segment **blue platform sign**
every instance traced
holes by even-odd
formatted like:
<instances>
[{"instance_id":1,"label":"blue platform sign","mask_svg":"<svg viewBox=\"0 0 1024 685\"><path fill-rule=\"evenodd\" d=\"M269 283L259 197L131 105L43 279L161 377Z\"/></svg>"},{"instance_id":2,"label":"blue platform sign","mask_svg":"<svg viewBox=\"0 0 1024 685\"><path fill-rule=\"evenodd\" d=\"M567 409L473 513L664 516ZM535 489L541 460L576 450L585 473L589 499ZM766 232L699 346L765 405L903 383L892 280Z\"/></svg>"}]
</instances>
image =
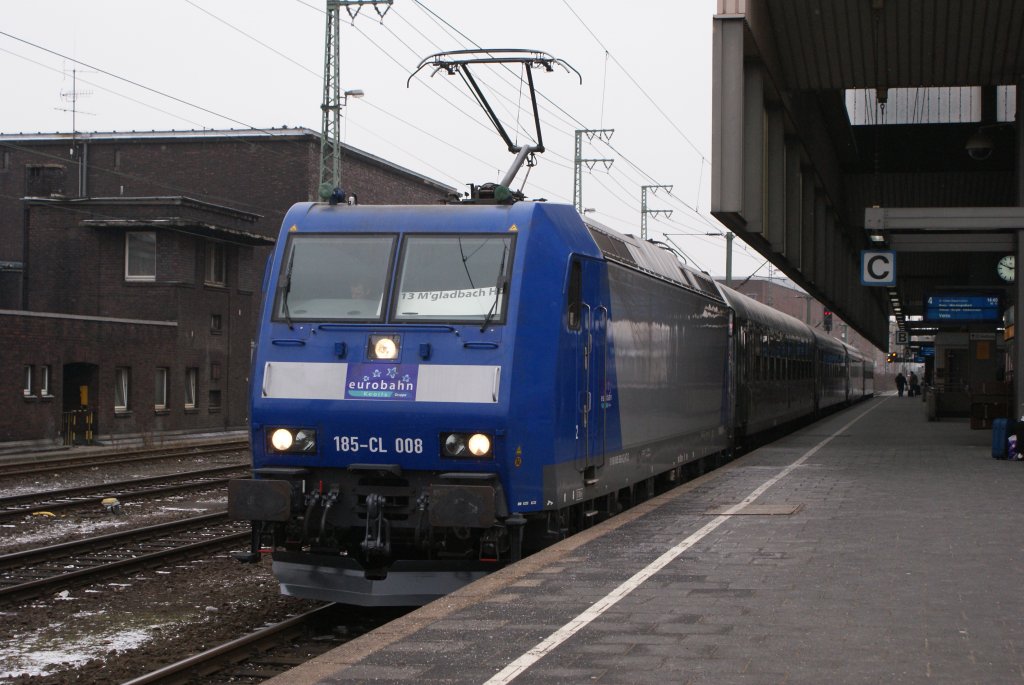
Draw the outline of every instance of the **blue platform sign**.
<instances>
[{"instance_id":1,"label":"blue platform sign","mask_svg":"<svg viewBox=\"0 0 1024 685\"><path fill-rule=\"evenodd\" d=\"M1001 321L1002 311L999 295L944 294L927 296L925 303L924 317L926 321L989 322Z\"/></svg>"},{"instance_id":2,"label":"blue platform sign","mask_svg":"<svg viewBox=\"0 0 1024 685\"><path fill-rule=\"evenodd\" d=\"M861 284L868 286L894 286L896 282L896 252L892 250L861 250Z\"/></svg>"}]
</instances>

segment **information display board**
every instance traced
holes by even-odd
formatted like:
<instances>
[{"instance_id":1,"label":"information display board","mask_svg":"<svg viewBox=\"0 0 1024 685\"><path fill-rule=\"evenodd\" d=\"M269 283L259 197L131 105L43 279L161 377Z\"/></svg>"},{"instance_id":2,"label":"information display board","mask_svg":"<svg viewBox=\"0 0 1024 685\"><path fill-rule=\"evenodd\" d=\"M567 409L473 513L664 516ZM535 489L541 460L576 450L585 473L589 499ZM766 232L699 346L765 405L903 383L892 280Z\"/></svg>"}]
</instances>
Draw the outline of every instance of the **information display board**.
<instances>
[{"instance_id":1,"label":"information display board","mask_svg":"<svg viewBox=\"0 0 1024 685\"><path fill-rule=\"evenodd\" d=\"M936 294L927 296L925 300L924 317L926 321L988 322L996 322L1001 321L1002 309L999 295L959 294Z\"/></svg>"}]
</instances>

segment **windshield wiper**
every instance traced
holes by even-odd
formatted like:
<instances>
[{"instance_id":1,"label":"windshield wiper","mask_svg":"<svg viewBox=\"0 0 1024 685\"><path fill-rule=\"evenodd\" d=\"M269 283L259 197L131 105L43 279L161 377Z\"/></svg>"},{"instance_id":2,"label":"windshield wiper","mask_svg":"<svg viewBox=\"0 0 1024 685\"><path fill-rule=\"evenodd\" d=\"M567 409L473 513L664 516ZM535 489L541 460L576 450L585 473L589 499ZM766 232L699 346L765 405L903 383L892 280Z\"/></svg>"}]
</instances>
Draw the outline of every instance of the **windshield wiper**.
<instances>
[{"instance_id":1,"label":"windshield wiper","mask_svg":"<svg viewBox=\"0 0 1024 685\"><path fill-rule=\"evenodd\" d=\"M288 305L288 298L291 289L293 268L296 246L293 244L285 274L285 282L283 287L282 300L282 310L289 329L293 329L293 326Z\"/></svg>"},{"instance_id":2,"label":"windshield wiper","mask_svg":"<svg viewBox=\"0 0 1024 685\"><path fill-rule=\"evenodd\" d=\"M494 300L481 326L480 332L483 333L490 322L495 316L500 296L506 286L507 280L504 273L506 260L508 249L508 243L503 244L503 253L499 267L496 285L496 292Z\"/></svg>"},{"instance_id":3,"label":"windshield wiper","mask_svg":"<svg viewBox=\"0 0 1024 685\"><path fill-rule=\"evenodd\" d=\"M458 237L458 244L462 263L471 288L475 288L472 277L467 264L469 258L473 256L480 248L477 249L474 253L467 257L464 251L461 237Z\"/></svg>"}]
</instances>

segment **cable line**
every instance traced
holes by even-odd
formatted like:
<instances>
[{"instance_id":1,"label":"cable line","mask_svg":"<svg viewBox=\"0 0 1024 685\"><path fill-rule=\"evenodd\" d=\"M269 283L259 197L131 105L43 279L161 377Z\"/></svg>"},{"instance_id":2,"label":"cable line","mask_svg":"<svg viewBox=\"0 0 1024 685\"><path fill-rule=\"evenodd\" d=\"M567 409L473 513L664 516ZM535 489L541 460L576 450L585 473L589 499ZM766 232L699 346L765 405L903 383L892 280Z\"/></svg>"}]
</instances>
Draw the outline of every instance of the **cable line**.
<instances>
[{"instance_id":1,"label":"cable line","mask_svg":"<svg viewBox=\"0 0 1024 685\"><path fill-rule=\"evenodd\" d=\"M630 80L664 118L694 150L700 157L706 161L706 156L661 108L653 98L639 83L632 75L617 59L608 49L604 44L569 4L568 0L562 0L567 9L575 16L587 31L601 47L615 64L619 66L625 74Z\"/></svg>"}]
</instances>

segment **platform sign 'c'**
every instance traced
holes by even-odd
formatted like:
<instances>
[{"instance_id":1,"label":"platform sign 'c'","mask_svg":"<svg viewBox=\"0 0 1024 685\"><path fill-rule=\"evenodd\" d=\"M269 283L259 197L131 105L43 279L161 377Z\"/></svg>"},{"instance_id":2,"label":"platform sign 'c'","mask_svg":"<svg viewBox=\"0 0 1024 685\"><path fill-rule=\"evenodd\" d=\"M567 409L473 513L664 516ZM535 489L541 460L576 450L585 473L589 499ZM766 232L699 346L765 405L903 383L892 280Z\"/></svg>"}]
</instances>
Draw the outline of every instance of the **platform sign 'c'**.
<instances>
[{"instance_id":1,"label":"platform sign 'c'","mask_svg":"<svg viewBox=\"0 0 1024 685\"><path fill-rule=\"evenodd\" d=\"M861 284L868 286L894 286L896 282L895 268L896 254L894 250L861 250Z\"/></svg>"}]
</instances>

